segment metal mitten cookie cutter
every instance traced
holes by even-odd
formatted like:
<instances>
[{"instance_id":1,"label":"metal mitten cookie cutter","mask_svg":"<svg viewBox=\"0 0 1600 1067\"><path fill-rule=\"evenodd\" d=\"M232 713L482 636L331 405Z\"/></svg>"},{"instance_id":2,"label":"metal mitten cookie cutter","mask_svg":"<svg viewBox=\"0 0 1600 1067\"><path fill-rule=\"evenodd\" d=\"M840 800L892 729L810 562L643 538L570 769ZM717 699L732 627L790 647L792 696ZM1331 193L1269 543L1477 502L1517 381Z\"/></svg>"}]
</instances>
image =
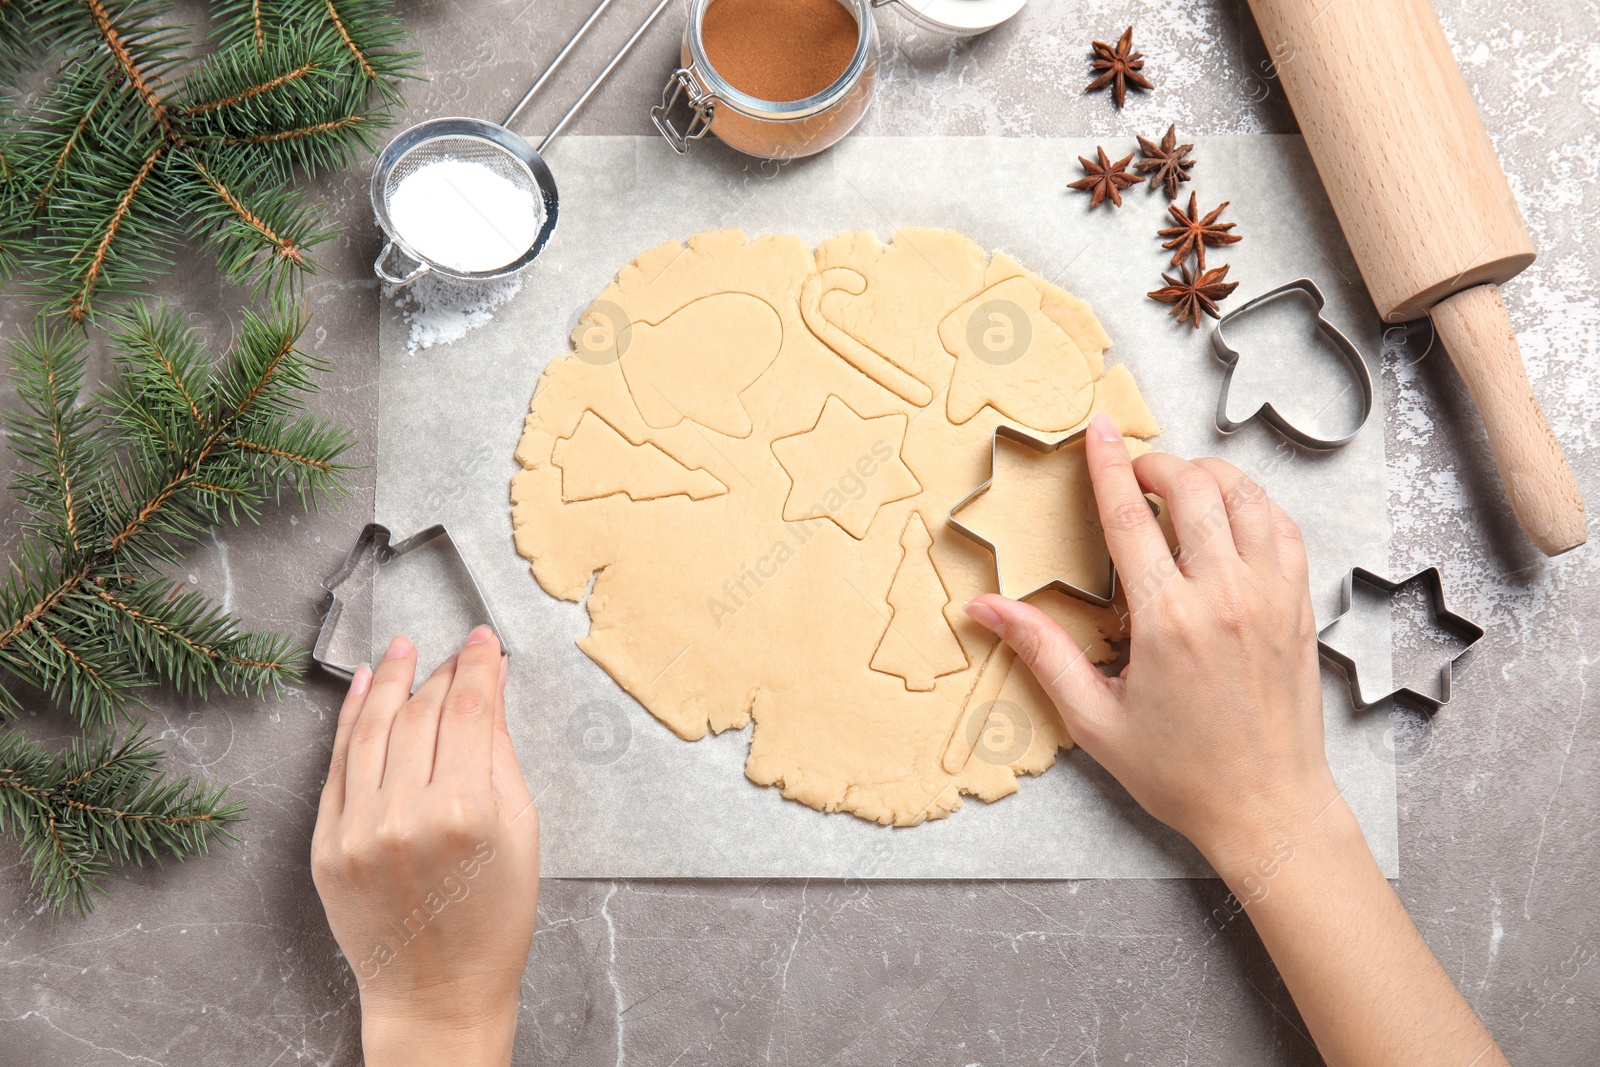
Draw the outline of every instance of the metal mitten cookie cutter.
<instances>
[{"instance_id":1,"label":"metal mitten cookie cutter","mask_svg":"<svg viewBox=\"0 0 1600 1067\"><path fill-rule=\"evenodd\" d=\"M1037 452L1048 455L1084 439L1087 430L1080 430L1056 441L1041 439L1009 425L996 425L991 451L990 477L948 511L947 523L960 533L989 550L995 556L997 577L1002 595L1019 600L1049 589L1055 589L1101 607L1109 607L1113 602L1116 589L1116 573L1114 564L1108 563L1108 579L1104 595L1080 587L1058 577L1036 588L1028 590L1009 590L1004 587L1003 572L1000 566L1000 551L995 543L959 521L957 514L991 489L994 481L995 463L1002 438L1021 444Z\"/></svg>"},{"instance_id":2,"label":"metal mitten cookie cutter","mask_svg":"<svg viewBox=\"0 0 1600 1067\"><path fill-rule=\"evenodd\" d=\"M1374 401L1374 388L1365 359L1351 340L1321 314L1325 304L1324 295L1310 278L1302 278L1278 287L1249 301L1224 315L1213 330L1211 339L1216 357L1227 368L1220 391L1216 413L1217 430L1224 435L1233 433L1257 417L1296 445L1312 451L1326 451L1336 449L1350 442L1363 428L1371 413ZM1241 356L1225 339L1225 327L1240 316L1246 315L1272 301L1295 292L1305 293L1316 305L1318 330L1333 344L1349 367L1360 390L1362 407L1358 424L1348 435L1334 439L1319 438L1300 429L1291 423L1269 402L1263 403L1253 414L1238 422L1227 417L1227 405L1233 376Z\"/></svg>"},{"instance_id":3,"label":"metal mitten cookie cutter","mask_svg":"<svg viewBox=\"0 0 1600 1067\"><path fill-rule=\"evenodd\" d=\"M1343 670L1349 682L1352 702L1357 710L1365 709L1388 697L1401 696L1414 701L1432 711L1437 711L1452 699L1452 667L1485 633L1482 627L1448 609L1445 602L1441 570L1437 567L1430 567L1397 583L1362 567L1354 567L1346 576L1342 585L1340 614L1319 632L1318 648L1320 653ZM1426 585L1430 595L1434 623L1463 640L1464 646L1447 660L1441 668L1438 695L1425 694L1408 687L1398 687L1369 698L1362 690L1354 660L1323 641L1322 637L1352 609L1354 584L1358 582L1391 595L1418 580Z\"/></svg>"},{"instance_id":4,"label":"metal mitten cookie cutter","mask_svg":"<svg viewBox=\"0 0 1600 1067\"><path fill-rule=\"evenodd\" d=\"M391 531L380 523L368 523L338 569L321 583L331 597L312 652L313 661L333 675L348 680L365 661L345 663L337 650L341 619L348 601L341 596L341 590L370 554L374 571L408 553L437 541L441 542L467 579L466 586L474 613L489 625L500 638L503 652L509 655L502 631L477 580L460 549L443 523L432 525L405 539L393 543Z\"/></svg>"}]
</instances>

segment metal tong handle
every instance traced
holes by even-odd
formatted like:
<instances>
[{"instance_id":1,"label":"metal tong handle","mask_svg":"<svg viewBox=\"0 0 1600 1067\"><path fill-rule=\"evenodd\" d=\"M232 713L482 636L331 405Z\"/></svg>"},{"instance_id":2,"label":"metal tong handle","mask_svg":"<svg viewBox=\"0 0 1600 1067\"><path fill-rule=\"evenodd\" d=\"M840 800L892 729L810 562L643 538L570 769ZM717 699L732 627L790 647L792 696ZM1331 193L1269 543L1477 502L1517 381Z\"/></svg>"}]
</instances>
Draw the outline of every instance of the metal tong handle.
<instances>
[{"instance_id":1,"label":"metal tong handle","mask_svg":"<svg viewBox=\"0 0 1600 1067\"><path fill-rule=\"evenodd\" d=\"M536 152L542 155L554 139L571 121L673 0L659 0L658 4L613 57L607 65L537 146ZM610 5L613 0L602 0L508 115L501 125L508 127L543 86Z\"/></svg>"}]
</instances>

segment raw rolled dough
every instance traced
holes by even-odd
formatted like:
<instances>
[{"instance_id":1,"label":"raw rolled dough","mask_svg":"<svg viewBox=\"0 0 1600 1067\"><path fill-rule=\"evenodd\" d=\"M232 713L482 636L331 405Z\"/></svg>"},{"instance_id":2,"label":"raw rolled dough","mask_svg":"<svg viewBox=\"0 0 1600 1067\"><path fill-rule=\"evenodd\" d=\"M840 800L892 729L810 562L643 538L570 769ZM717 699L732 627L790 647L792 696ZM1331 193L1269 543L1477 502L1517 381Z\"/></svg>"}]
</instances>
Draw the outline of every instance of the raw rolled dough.
<instances>
[{"instance_id":1,"label":"raw rolled dough","mask_svg":"<svg viewBox=\"0 0 1600 1067\"><path fill-rule=\"evenodd\" d=\"M961 610L972 596L997 589L995 557L946 525L947 511L988 477L994 428L1003 421L1052 438L1077 430L1092 410L1106 410L1135 447L1159 430L1124 366L1103 364L1110 339L1084 302L952 231L903 230L886 246L870 233L843 234L811 250L797 237L709 231L646 251L586 310L573 334L575 354L550 361L527 415L511 489L516 545L548 593L586 604L592 625L579 646L685 741L753 723L746 776L814 808L905 826L948 815L970 794L990 802L1017 790L1017 776L1042 772L1071 741L1037 682ZM1007 497L997 538L1018 560L1049 561L1084 517L1068 507ZM1122 636L1119 613L1048 591L1033 600L1064 624L1098 663Z\"/></svg>"}]
</instances>

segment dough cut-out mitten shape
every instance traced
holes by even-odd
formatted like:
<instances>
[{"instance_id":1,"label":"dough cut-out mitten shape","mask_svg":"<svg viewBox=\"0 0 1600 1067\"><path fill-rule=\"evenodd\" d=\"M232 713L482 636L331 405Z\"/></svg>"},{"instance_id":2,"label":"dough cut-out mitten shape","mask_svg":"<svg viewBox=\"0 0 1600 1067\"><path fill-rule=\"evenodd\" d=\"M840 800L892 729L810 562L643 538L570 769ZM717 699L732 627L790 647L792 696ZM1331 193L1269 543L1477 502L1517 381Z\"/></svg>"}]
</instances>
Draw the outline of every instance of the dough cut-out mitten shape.
<instances>
[{"instance_id":1,"label":"dough cut-out mitten shape","mask_svg":"<svg viewBox=\"0 0 1600 1067\"><path fill-rule=\"evenodd\" d=\"M781 512L786 522L828 518L856 540L863 539L881 506L915 495L923 488L899 455L909 420L905 413L863 418L836 396L829 396L811 430L772 441L773 453L793 484Z\"/></svg>"},{"instance_id":2,"label":"dough cut-out mitten shape","mask_svg":"<svg viewBox=\"0 0 1600 1067\"><path fill-rule=\"evenodd\" d=\"M727 493L725 484L703 469L690 469L652 442L634 444L593 411L584 412L573 435L556 441L550 461L562 471L562 497L567 502L585 501L622 493L637 502L682 495L698 501Z\"/></svg>"},{"instance_id":3,"label":"dough cut-out mitten shape","mask_svg":"<svg viewBox=\"0 0 1600 1067\"><path fill-rule=\"evenodd\" d=\"M695 299L657 323L632 322L627 347L618 360L629 391L644 422L653 429L668 429L687 419L729 437L744 438L751 433L753 423L740 397L771 365L782 348L783 330L779 313L762 298L741 292L722 292Z\"/></svg>"},{"instance_id":4,"label":"dough cut-out mitten shape","mask_svg":"<svg viewBox=\"0 0 1600 1067\"><path fill-rule=\"evenodd\" d=\"M909 691L931 691L938 678L967 668L968 659L944 612L951 599L931 555L934 540L920 513L912 511L899 537L903 555L885 598L891 616L869 665L873 670L901 678Z\"/></svg>"},{"instance_id":5,"label":"dough cut-out mitten shape","mask_svg":"<svg viewBox=\"0 0 1600 1067\"><path fill-rule=\"evenodd\" d=\"M944 347L956 360L947 395L947 415L956 425L967 422L986 406L1027 427L1046 433L1064 431L1079 425L1088 417L1094 394L1094 370L1073 339L1042 310L1043 293L1025 277L1011 277L984 290L947 315L940 324L939 335Z\"/></svg>"},{"instance_id":6,"label":"dough cut-out mitten shape","mask_svg":"<svg viewBox=\"0 0 1600 1067\"><path fill-rule=\"evenodd\" d=\"M994 441L992 478L987 489L965 504L953 518L993 546L1000 593L1014 599L1023 599L1059 581L1098 596L1111 597L1111 560L1100 521L1081 438L1050 452L1042 452L998 435Z\"/></svg>"}]
</instances>

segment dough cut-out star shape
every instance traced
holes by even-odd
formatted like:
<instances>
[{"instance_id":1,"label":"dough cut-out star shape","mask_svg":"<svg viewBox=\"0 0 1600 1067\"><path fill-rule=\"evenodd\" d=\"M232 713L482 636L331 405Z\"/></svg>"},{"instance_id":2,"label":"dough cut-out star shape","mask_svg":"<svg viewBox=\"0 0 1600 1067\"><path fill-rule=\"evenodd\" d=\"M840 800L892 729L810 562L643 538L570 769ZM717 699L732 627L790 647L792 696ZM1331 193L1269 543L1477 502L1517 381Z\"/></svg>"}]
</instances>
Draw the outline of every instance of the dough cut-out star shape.
<instances>
[{"instance_id":1,"label":"dough cut-out star shape","mask_svg":"<svg viewBox=\"0 0 1600 1067\"><path fill-rule=\"evenodd\" d=\"M1104 607L1112 601L1116 577L1100 521L1087 466L1083 430L1054 443L1039 439L1002 424L994 434L991 478L949 512L952 527L989 548L995 556L999 592L1010 599L1023 599L1051 587Z\"/></svg>"},{"instance_id":2,"label":"dough cut-out star shape","mask_svg":"<svg viewBox=\"0 0 1600 1067\"><path fill-rule=\"evenodd\" d=\"M856 540L863 539L880 507L919 493L923 487L899 455L909 420L902 412L865 419L836 396L830 395L812 429L772 441L772 452L792 483L781 516L791 522L828 518Z\"/></svg>"}]
</instances>

